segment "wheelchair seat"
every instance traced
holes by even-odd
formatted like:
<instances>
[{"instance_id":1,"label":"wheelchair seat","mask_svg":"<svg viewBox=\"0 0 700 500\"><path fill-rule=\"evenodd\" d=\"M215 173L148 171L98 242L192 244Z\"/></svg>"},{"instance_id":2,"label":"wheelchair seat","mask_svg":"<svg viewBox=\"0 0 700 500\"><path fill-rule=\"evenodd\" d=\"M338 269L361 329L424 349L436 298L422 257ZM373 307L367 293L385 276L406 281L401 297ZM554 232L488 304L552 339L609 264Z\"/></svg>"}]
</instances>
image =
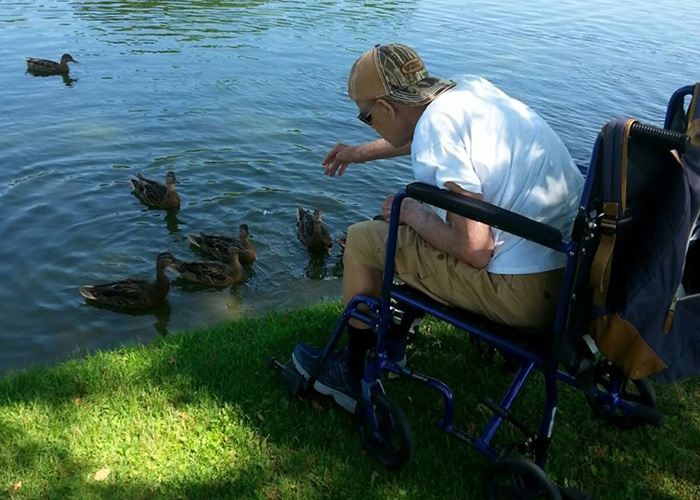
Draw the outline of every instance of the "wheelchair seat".
<instances>
[{"instance_id":1,"label":"wheelchair seat","mask_svg":"<svg viewBox=\"0 0 700 500\"><path fill-rule=\"evenodd\" d=\"M403 284L394 287L391 292L391 297L399 303L404 305L421 304L421 309L429 311L432 316L447 322L458 328L468 324L471 329L479 330L484 335L489 335L485 332L497 332L493 337L493 341L498 344L500 339L513 343L523 350L536 355L539 361L545 358L551 350L548 341L549 337L544 334L531 333L527 334L511 326L493 321L483 316L464 309L448 306L409 286Z\"/></svg>"}]
</instances>

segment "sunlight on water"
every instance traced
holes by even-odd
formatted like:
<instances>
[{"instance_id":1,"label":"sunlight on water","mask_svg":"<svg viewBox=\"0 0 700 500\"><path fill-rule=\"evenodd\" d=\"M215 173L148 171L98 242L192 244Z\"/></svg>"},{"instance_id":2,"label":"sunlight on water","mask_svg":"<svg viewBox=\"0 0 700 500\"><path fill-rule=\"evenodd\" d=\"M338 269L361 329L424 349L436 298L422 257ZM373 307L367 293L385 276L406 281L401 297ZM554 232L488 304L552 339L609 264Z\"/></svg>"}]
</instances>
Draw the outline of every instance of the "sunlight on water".
<instances>
[{"instance_id":1,"label":"sunlight on water","mask_svg":"<svg viewBox=\"0 0 700 500\"><path fill-rule=\"evenodd\" d=\"M63 359L97 348L106 348L251 314L339 298L342 267L337 246L326 259L311 259L294 235L297 205L320 209L336 238L350 223L375 215L383 198L411 179L407 159L355 166L340 180L324 178L319 163L332 144L375 139L373 131L356 121L356 110L345 94L347 73L353 60L375 43L401 41L417 48L433 73L449 77L457 73L479 73L542 113L560 134L577 159L585 162L599 126L612 116L627 115L660 124L668 98L676 88L697 81L698 50L687 41L699 31L689 7L665 1L644 3L632 9L611 0L508 2L440 0L394 2L181 0L177 1L3 0L0 16L0 196L0 229L4 236L0 251L0 345L0 371ZM250 225L259 258L246 282L232 290L191 290L174 282L165 307L143 314L121 314L86 304L76 287L133 276L154 277L156 254L166 250L184 259L196 259L185 235L193 231L233 232L242 221ZM145 209L129 191L129 179L138 172L161 181L169 169L177 173L183 208L175 214ZM68 77L35 77L25 73L25 56L58 60L67 51L77 60Z\"/></svg>"}]
</instances>

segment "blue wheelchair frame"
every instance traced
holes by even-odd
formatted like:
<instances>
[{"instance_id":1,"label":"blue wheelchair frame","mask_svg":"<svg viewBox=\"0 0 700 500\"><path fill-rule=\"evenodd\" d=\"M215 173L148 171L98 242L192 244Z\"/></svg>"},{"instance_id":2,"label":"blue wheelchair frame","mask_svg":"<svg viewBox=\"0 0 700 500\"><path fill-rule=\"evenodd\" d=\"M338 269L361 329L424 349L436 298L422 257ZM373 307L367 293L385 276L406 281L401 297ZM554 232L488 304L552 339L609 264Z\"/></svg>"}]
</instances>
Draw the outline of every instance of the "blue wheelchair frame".
<instances>
[{"instance_id":1,"label":"blue wheelchair frame","mask_svg":"<svg viewBox=\"0 0 700 500\"><path fill-rule=\"evenodd\" d=\"M523 432L526 437L517 450L533 457L534 462L505 464L526 472L527 482L535 480L554 499L562 498L560 493L543 472L557 410L559 381L581 390L600 417L624 428L647 424L661 426L665 415L657 410L653 389L646 380L631 381L607 361L597 356L593 340L588 338L584 325L590 305L590 297L584 297L591 288L589 281L593 255L601 228L596 206L600 199L598 172L603 152L603 135L599 134L593 149L571 239L565 239L559 230L483 201L420 183L409 184L395 195L391 211L385 264L380 297L357 295L348 302L317 364L307 382L295 371L291 362L284 366L271 359L271 365L280 372L283 383L298 396L310 391L325 361L334 350L350 319L362 321L377 334L376 346L367 352L356 415L360 423L360 436L367 447L380 447L390 439L386 434L386 415L377 415L382 411L401 411L394 404L388 405L381 373L386 371L424 383L441 394L444 405L443 415L438 424L444 431L457 437L489 457L502 459L508 447L497 448L492 442L502 423L508 422ZM507 326L495 323L473 313L444 305L405 285L394 285L394 273L401 204L405 198L410 198L505 231L565 254L567 260L552 333L536 340L530 335ZM507 390L498 403L485 396L482 401L493 413L479 434L474 434L454 424L454 395L447 385L436 378L399 366L387 356L388 332L395 318L395 309L406 310L414 314L429 314L458 328L511 358L515 358L521 363ZM545 401L543 414L536 433L532 432L512 415L513 404L534 369L542 371L545 382ZM685 144L686 136L639 124L638 137L653 139L672 149ZM673 119L672 107L682 106L686 96L700 89L699 85L680 88L671 98L666 118L667 129ZM410 450L396 460L385 461L384 465L394 468L401 467L410 458ZM402 413L389 418L390 426L407 424ZM641 397L632 396L626 389L627 382L633 382L640 391ZM604 375L602 382L596 379L599 368ZM615 419L619 411L625 420ZM407 445L412 448L412 437Z\"/></svg>"},{"instance_id":2,"label":"blue wheelchair frame","mask_svg":"<svg viewBox=\"0 0 700 500\"><path fill-rule=\"evenodd\" d=\"M394 264L401 203L405 197L409 197L507 231L567 255L567 263L559 300L552 340L562 336L567 325L566 318L572 303L572 282L580 247L578 242L564 240L559 230L484 202L419 183L413 183L398 192L393 200L381 294L379 298L362 295L355 296L346 306L326 346L321 360L311 375L308 385L312 386L325 359L334 349L350 319L356 319L366 324L377 333L377 345L368 354L361 386L361 397L358 406L359 418L364 419L376 440L382 441L380 427L371 400L374 393L386 393L380 377L382 371L387 371L422 382L442 393L444 404L444 413L438 424L444 431L461 439L489 457L498 457L500 453L491 443L502 421L508 420L527 434L538 466L544 468L557 408L557 380L581 389L580 379L558 368L559 362L548 351L534 350L525 342L479 326L462 318L466 313L451 314L453 310L429 299L418 298L404 287L393 285ZM494 413L480 434L476 436L454 425L454 399L451 389L440 380L399 366L388 358L386 353L387 333L393 320L392 299L400 304L431 315L455 326L518 358L522 364L502 399L496 404L487 398L483 401ZM537 434L532 434L510 415L511 407L534 367L544 373L546 391L545 409ZM624 378L613 379L606 391L595 388L596 396L612 409L617 409L658 425L664 417L654 409L625 400L621 395ZM595 214L589 214L587 209L594 179L590 174L586 180L578 214L584 225L595 225ZM592 163L597 158L600 141L599 137L593 152ZM505 325L495 325L505 332L514 331Z\"/></svg>"},{"instance_id":3,"label":"blue wheelchair frame","mask_svg":"<svg viewBox=\"0 0 700 500\"><path fill-rule=\"evenodd\" d=\"M681 128L674 123L678 112L683 110L683 106L686 96L693 96L697 101L700 91L699 84L695 84L682 87L675 91L672 95L669 101L664 122L664 129L671 130L675 130L679 132L684 132L687 127L688 118L687 116L685 122ZM694 105L698 108L686 110L696 118L700 116L700 107L695 101Z\"/></svg>"}]
</instances>

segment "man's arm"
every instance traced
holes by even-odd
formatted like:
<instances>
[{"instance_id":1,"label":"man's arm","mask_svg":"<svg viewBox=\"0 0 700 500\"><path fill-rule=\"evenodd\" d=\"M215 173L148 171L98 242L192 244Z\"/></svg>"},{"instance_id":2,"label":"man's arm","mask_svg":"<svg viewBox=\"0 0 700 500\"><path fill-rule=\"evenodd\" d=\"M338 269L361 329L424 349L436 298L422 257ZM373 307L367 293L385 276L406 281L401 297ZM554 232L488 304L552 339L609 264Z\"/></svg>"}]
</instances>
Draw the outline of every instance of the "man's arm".
<instances>
[{"instance_id":1,"label":"man's arm","mask_svg":"<svg viewBox=\"0 0 700 500\"><path fill-rule=\"evenodd\" d=\"M447 222L443 222L433 210L407 197L402 204L400 221L413 229L430 244L436 248L476 268L482 268L487 265L493 253L494 243L490 229L488 225L447 212ZM462 189L454 183L448 181L446 188L454 192L480 199L481 195L471 193ZM384 217L388 222L393 198L392 194L386 199L383 209Z\"/></svg>"},{"instance_id":2,"label":"man's arm","mask_svg":"<svg viewBox=\"0 0 700 500\"><path fill-rule=\"evenodd\" d=\"M340 143L333 147L323 160L321 164L325 167L324 175L334 176L336 172L341 176L350 163L363 163L368 161L406 155L410 154L410 143L400 147L394 146L384 139L381 139L367 143L353 146L342 143Z\"/></svg>"}]
</instances>

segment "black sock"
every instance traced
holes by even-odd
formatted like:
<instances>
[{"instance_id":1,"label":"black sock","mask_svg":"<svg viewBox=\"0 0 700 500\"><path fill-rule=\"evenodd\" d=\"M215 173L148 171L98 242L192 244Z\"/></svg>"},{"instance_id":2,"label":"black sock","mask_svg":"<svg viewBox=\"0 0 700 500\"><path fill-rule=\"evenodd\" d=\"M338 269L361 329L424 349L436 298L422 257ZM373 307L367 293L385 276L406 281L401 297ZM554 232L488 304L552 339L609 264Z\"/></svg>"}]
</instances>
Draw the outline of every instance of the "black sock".
<instances>
[{"instance_id":1,"label":"black sock","mask_svg":"<svg viewBox=\"0 0 700 500\"><path fill-rule=\"evenodd\" d=\"M376 336L371 329L362 329L347 325L348 341L348 366L351 376L357 381L361 380L364 373L364 364L367 351L376 344Z\"/></svg>"},{"instance_id":2,"label":"black sock","mask_svg":"<svg viewBox=\"0 0 700 500\"><path fill-rule=\"evenodd\" d=\"M386 338L390 342L400 340L406 337L408 333L408 326L402 325L391 322L389 326L389 330Z\"/></svg>"}]
</instances>

